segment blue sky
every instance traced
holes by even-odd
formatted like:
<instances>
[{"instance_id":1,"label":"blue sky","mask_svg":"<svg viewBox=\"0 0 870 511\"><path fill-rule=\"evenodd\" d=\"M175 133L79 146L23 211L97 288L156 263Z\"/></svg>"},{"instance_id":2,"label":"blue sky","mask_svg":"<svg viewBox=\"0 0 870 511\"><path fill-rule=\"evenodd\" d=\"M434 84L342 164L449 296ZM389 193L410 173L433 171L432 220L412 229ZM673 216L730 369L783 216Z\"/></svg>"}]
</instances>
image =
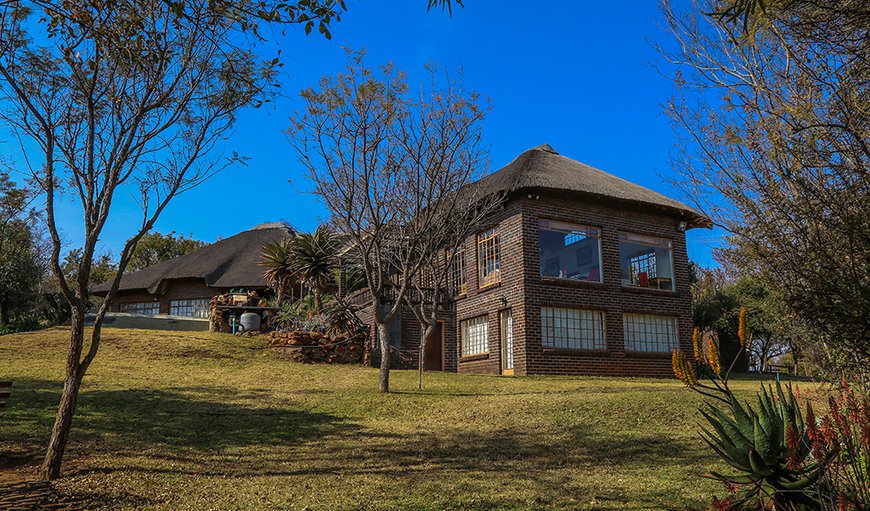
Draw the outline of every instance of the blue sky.
<instances>
[{"instance_id":1,"label":"blue sky","mask_svg":"<svg viewBox=\"0 0 870 511\"><path fill-rule=\"evenodd\" d=\"M155 229L163 233L173 230L207 241L232 235L264 221L286 220L299 229L311 230L329 214L311 193L301 165L297 164L283 133L293 109L301 107L297 91L316 84L321 75L337 73L345 62L343 46L366 49L370 66L391 61L411 73L431 61L452 69L463 68L465 84L490 98L493 108L487 119L483 136L490 149L491 170L498 170L525 149L547 142L562 154L676 198L687 199L661 180L670 173L667 154L675 148L675 137L661 106L672 91L671 83L654 66L664 64L651 43L668 41L655 1L639 1L618 10L606 2L546 1L546 9L529 8L528 2L466 0L466 7L454 9L452 17L438 11L426 13L425 0L348 0L349 11L332 27L333 40L292 30L278 41L284 64L284 96L275 99L274 106L243 112L225 151L235 150L249 158L248 166L226 170L203 185L178 197L163 214ZM117 254L138 216L130 195L119 196L101 241L101 248ZM714 264L709 250L718 243L717 232L697 229L689 232L689 256L706 267ZM80 217L71 198L60 205L61 227L72 247L80 240ZM9 144L0 145L0 149L16 157Z\"/></svg>"}]
</instances>

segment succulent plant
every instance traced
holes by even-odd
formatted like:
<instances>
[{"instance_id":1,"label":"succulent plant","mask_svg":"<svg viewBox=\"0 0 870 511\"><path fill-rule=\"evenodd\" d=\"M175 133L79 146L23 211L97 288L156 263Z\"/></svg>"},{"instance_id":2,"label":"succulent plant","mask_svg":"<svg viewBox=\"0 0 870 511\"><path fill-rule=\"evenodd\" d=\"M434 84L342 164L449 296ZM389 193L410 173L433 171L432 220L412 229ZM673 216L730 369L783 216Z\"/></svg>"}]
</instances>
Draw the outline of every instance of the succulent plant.
<instances>
[{"instance_id":1,"label":"succulent plant","mask_svg":"<svg viewBox=\"0 0 870 511\"><path fill-rule=\"evenodd\" d=\"M733 475L725 475L713 472L710 476L740 489L733 503L753 507L780 509L801 509L814 503L809 490L824 472L834 453L821 460L813 458L808 430L790 385L785 390L778 380L775 388L762 386L754 407L748 402L742 404L734 395L729 395L730 414L711 404L700 411L713 429L702 428L702 436L709 446L729 465L740 473Z\"/></svg>"}]
</instances>

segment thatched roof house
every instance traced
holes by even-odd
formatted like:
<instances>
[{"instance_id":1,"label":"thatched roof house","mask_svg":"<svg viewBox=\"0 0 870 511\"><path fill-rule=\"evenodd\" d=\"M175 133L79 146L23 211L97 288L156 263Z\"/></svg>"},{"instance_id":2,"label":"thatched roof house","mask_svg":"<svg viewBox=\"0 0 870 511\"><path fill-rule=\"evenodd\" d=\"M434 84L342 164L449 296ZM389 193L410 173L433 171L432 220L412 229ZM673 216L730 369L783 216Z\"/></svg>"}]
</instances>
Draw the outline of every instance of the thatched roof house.
<instances>
[{"instance_id":1,"label":"thatched roof house","mask_svg":"<svg viewBox=\"0 0 870 511\"><path fill-rule=\"evenodd\" d=\"M251 229L203 247L184 255L123 276L115 301L115 311L149 314L170 314L186 316L205 317L208 300L215 295L223 293L231 289L264 290L268 288L268 284L263 278L264 269L258 265L261 248L264 243L295 236L295 232L287 223L276 222L257 225ZM111 283L103 283L91 290L95 296L106 296Z\"/></svg>"},{"instance_id":2,"label":"thatched roof house","mask_svg":"<svg viewBox=\"0 0 870 511\"><path fill-rule=\"evenodd\" d=\"M674 212L686 220L689 227L711 227L710 219L690 206L627 180L559 154L549 144L542 144L523 152L510 163L501 169L481 179L476 184L484 188L484 193L511 193L526 190L543 190L585 195L590 199L604 200L607 204L621 203L628 207Z\"/></svg>"}]
</instances>

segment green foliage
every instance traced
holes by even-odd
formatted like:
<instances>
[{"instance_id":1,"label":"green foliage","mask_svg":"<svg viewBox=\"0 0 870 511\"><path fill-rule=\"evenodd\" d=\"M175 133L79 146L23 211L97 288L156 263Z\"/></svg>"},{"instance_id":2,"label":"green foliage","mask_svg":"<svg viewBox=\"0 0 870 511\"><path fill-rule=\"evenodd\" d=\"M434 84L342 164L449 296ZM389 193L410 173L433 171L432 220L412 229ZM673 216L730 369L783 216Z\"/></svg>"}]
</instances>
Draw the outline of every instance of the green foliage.
<instances>
[{"instance_id":1,"label":"green foliage","mask_svg":"<svg viewBox=\"0 0 870 511\"><path fill-rule=\"evenodd\" d=\"M710 402L701 412L712 429L702 428L702 435L707 444L738 474L728 475L712 472L712 477L741 488L733 503L754 508L796 509L800 505L811 505L813 501L811 487L823 474L832 457L818 460L811 457L811 439L798 403L789 385L785 391L778 380L775 388L762 386L755 407L748 403L741 404L735 396L729 395L727 409L729 414Z\"/></svg>"},{"instance_id":2,"label":"green foliage","mask_svg":"<svg viewBox=\"0 0 870 511\"><path fill-rule=\"evenodd\" d=\"M44 271L40 260L33 214L27 211L30 195L26 188L16 186L6 173L0 172L0 325L23 321L31 316L38 296L39 284Z\"/></svg>"},{"instance_id":3,"label":"green foliage","mask_svg":"<svg viewBox=\"0 0 870 511\"><path fill-rule=\"evenodd\" d=\"M313 290L315 312L322 312L320 298L333 274L338 264L336 241L332 232L325 226L320 226L312 233L302 233L292 239L292 266L297 277Z\"/></svg>"},{"instance_id":4,"label":"green foliage","mask_svg":"<svg viewBox=\"0 0 870 511\"><path fill-rule=\"evenodd\" d=\"M286 292L292 288L296 281L296 275L292 257L292 242L289 238L263 244L258 265L265 267L264 278L275 290L277 295L276 300L276 306L282 306Z\"/></svg>"},{"instance_id":5,"label":"green foliage","mask_svg":"<svg viewBox=\"0 0 870 511\"><path fill-rule=\"evenodd\" d=\"M162 234L158 232L154 232L144 235L137 243L127 267L127 271L136 271L153 265L189 253L208 244L205 242L193 239L192 236L186 237L182 234L176 236L175 230L167 234Z\"/></svg>"}]
</instances>

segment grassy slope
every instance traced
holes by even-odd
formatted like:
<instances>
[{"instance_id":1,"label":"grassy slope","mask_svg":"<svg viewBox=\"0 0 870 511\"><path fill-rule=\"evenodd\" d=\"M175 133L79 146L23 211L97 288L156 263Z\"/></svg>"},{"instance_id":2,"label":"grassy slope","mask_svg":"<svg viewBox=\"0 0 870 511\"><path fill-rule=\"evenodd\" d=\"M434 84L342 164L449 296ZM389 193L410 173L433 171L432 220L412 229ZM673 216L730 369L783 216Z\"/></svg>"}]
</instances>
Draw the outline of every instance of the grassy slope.
<instances>
[{"instance_id":1,"label":"grassy slope","mask_svg":"<svg viewBox=\"0 0 870 511\"><path fill-rule=\"evenodd\" d=\"M101 350L83 385L63 479L57 486L65 492L109 503L110 508L181 509L616 509L681 508L701 506L722 489L717 483L697 477L717 465L696 435L698 397L677 382L665 380L546 377L510 378L428 373L426 391L415 391L415 372L392 372L394 394L378 395L376 370L359 367L301 365L277 359L259 340L204 333L176 333L106 329ZM13 397L0 418L0 459L7 457L5 465L35 462L49 432L60 390L66 332L58 330L0 337L0 378L14 379ZM757 384L742 382L740 387L755 388Z\"/></svg>"}]
</instances>

